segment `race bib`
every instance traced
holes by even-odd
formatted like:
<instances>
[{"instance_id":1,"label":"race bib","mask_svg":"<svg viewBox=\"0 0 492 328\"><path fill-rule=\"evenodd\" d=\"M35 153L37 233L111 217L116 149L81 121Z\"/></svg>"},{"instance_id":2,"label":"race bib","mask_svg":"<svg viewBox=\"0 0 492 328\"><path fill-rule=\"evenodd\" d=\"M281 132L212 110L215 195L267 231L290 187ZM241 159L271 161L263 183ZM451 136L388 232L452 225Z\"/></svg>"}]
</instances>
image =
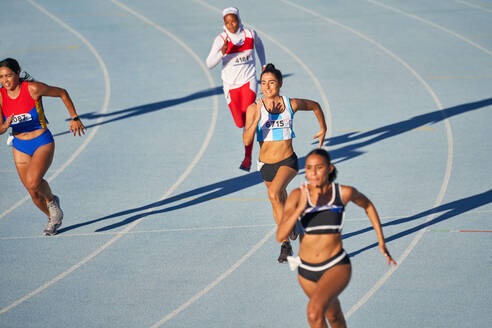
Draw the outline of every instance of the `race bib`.
<instances>
[{"instance_id":1,"label":"race bib","mask_svg":"<svg viewBox=\"0 0 492 328\"><path fill-rule=\"evenodd\" d=\"M236 57L234 60L234 65L242 65L251 62L253 59L252 54L247 54L245 55Z\"/></svg>"},{"instance_id":2,"label":"race bib","mask_svg":"<svg viewBox=\"0 0 492 328\"><path fill-rule=\"evenodd\" d=\"M271 129L280 128L290 128L291 126L291 119L284 119L280 120L270 120L266 121L264 126L267 128Z\"/></svg>"},{"instance_id":3,"label":"race bib","mask_svg":"<svg viewBox=\"0 0 492 328\"><path fill-rule=\"evenodd\" d=\"M31 114L27 113L25 113L23 114L15 115L13 118L11 125L19 124L20 123L30 121L32 120L32 118Z\"/></svg>"}]
</instances>

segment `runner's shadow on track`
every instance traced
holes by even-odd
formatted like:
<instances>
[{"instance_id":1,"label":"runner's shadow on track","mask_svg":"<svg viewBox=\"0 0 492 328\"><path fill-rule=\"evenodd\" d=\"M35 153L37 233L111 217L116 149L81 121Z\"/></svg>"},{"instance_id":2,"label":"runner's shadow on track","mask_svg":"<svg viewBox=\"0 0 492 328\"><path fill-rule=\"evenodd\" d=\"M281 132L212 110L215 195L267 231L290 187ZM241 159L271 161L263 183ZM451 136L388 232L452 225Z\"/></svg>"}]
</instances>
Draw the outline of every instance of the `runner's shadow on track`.
<instances>
[{"instance_id":1,"label":"runner's shadow on track","mask_svg":"<svg viewBox=\"0 0 492 328\"><path fill-rule=\"evenodd\" d=\"M81 223L72 225L58 230L58 233L66 232L84 226L111 219L127 215L131 216L119 222L97 229L96 232L101 232L111 230L128 224L147 216L164 213L181 209L195 205L228 195L264 182L259 171L250 173L211 184L197 188L163 200L151 203L147 205L114 213L110 215ZM300 169L304 167L305 161L305 157L298 159ZM164 208L160 207L179 202L184 201L185 202Z\"/></svg>"},{"instance_id":2,"label":"runner's shadow on track","mask_svg":"<svg viewBox=\"0 0 492 328\"><path fill-rule=\"evenodd\" d=\"M128 215L132 215L124 220L96 230L98 232L114 229L150 215L158 214L180 209L198 204L239 191L263 182L259 172L254 172L240 176L197 188L166 199L143 206L119 212L100 218L88 221L60 229L59 233L65 232L83 226L118 217ZM347 134L326 139L328 146L336 146L366 137L373 137L369 140L344 146L330 151L333 163L337 163L357 157L364 153L360 148L388 138L396 136L427 124L439 122L446 118L488 106L492 104L492 98L484 100L453 107L447 109L431 112L360 134L354 133ZM299 157L299 162L300 174L305 165L305 157ZM161 209L156 208L183 200L187 200L180 204Z\"/></svg>"},{"instance_id":3,"label":"runner's shadow on track","mask_svg":"<svg viewBox=\"0 0 492 328\"><path fill-rule=\"evenodd\" d=\"M141 218L151 215L163 213L180 209L195 205L220 197L222 197L235 192L255 185L263 182L261 174L257 171L204 186L188 191L172 197L143 206L115 213L104 217L78 224L67 227L59 230L59 234L83 226L118 217L133 214L135 214L122 221L96 230L98 232L110 230L130 223ZM161 209L156 208L181 201L185 202Z\"/></svg>"},{"instance_id":4,"label":"runner's shadow on track","mask_svg":"<svg viewBox=\"0 0 492 328\"><path fill-rule=\"evenodd\" d=\"M223 94L223 90L222 86L220 86L199 91L183 97L156 102L138 106L125 109L108 113L98 113L92 112L79 115L81 119L93 120L101 118L109 118L102 122L85 125L87 129L89 129L98 126L104 125L118 121L158 111L177 105L199 99L213 96ZM56 137L70 133L70 131L64 131L53 135ZM294 74L286 74L283 78L288 78ZM70 122L70 119L66 120Z\"/></svg>"},{"instance_id":5,"label":"runner's shadow on track","mask_svg":"<svg viewBox=\"0 0 492 328\"><path fill-rule=\"evenodd\" d=\"M79 115L80 118L89 120L98 119L102 117L108 119L98 123L86 125L86 128L89 129L98 126L104 125L118 121L162 110L166 108L202 98L223 94L222 87L215 87L196 92L184 97L183 97L156 102L138 106L125 109L108 113L98 113L92 112ZM54 136L58 136L70 133L69 131L54 134Z\"/></svg>"},{"instance_id":6,"label":"runner's shadow on track","mask_svg":"<svg viewBox=\"0 0 492 328\"><path fill-rule=\"evenodd\" d=\"M417 128L424 127L425 125L438 123L448 118L492 105L492 97L479 101L460 105L441 110L439 110L413 117L407 120L402 121L384 126L376 129L365 132L351 132L338 136L329 138L325 140L325 147L335 147L344 144L349 144L329 151L333 158L336 158L335 164L357 157L363 154L362 148L389 138L397 136ZM371 138L370 139L354 143L352 142L367 138Z\"/></svg>"},{"instance_id":7,"label":"runner's shadow on track","mask_svg":"<svg viewBox=\"0 0 492 328\"><path fill-rule=\"evenodd\" d=\"M386 242L389 242L409 235L436 224L477 208L488 204L492 202L492 188L490 190L468 197L441 205L437 207L422 212L410 217L398 219L382 224L382 227L397 225L410 222L415 220L442 212L443 213L439 215L427 222L422 223L416 226L385 238ZM364 233L372 231L373 227L371 226L360 230L345 234L343 234L342 239L346 239ZM372 248L378 247L378 243L375 243L348 254L352 257Z\"/></svg>"}]
</instances>

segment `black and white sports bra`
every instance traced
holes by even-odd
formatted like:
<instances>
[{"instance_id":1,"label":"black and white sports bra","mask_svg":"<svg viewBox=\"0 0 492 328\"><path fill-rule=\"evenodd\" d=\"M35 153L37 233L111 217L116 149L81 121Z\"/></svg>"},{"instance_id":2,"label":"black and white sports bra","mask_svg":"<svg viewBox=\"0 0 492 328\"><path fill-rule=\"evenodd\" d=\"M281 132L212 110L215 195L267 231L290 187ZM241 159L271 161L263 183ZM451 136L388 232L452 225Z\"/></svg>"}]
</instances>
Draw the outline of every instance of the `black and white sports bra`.
<instances>
[{"instance_id":1,"label":"black and white sports bra","mask_svg":"<svg viewBox=\"0 0 492 328\"><path fill-rule=\"evenodd\" d=\"M305 234L325 234L340 233L343 227L345 212L345 206L341 197L341 189L339 184L332 183L332 199L326 204L315 206L311 202L308 190L307 193L307 197L308 203L303 213L299 219Z\"/></svg>"}]
</instances>

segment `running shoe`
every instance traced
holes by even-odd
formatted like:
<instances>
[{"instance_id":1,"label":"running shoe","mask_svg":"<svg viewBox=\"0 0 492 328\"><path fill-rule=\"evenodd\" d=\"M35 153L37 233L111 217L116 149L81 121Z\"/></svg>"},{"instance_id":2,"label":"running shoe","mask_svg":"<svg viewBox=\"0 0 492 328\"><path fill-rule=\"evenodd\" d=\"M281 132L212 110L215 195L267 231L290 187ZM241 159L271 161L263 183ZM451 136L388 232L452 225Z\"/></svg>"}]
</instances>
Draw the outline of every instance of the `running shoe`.
<instances>
[{"instance_id":1,"label":"running shoe","mask_svg":"<svg viewBox=\"0 0 492 328\"><path fill-rule=\"evenodd\" d=\"M242 170L249 172L251 168L251 158L249 157L245 157L239 168Z\"/></svg>"},{"instance_id":2,"label":"running shoe","mask_svg":"<svg viewBox=\"0 0 492 328\"><path fill-rule=\"evenodd\" d=\"M59 224L54 224L52 220L50 218L44 230L43 231L43 235L48 236L54 236L57 232L58 229L61 225L61 220Z\"/></svg>"},{"instance_id":3,"label":"running shoe","mask_svg":"<svg viewBox=\"0 0 492 328\"><path fill-rule=\"evenodd\" d=\"M289 241L282 242L280 254L278 260L279 263L286 263L287 261L287 257L293 255L293 251L291 245Z\"/></svg>"},{"instance_id":4,"label":"running shoe","mask_svg":"<svg viewBox=\"0 0 492 328\"><path fill-rule=\"evenodd\" d=\"M56 230L62 225L63 216L63 212L61 208L60 207L60 201L58 196L54 195L54 198L47 204L50 217L48 224L46 227L45 231L45 235L52 235L56 234Z\"/></svg>"}]
</instances>

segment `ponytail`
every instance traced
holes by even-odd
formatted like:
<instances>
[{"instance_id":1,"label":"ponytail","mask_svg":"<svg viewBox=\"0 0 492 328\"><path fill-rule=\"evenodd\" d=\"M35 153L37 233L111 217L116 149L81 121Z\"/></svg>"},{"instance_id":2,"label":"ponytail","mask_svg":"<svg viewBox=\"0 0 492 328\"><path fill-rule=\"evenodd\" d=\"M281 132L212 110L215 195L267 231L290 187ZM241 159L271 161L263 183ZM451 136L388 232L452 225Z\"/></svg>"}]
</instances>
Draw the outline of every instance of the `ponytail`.
<instances>
[{"instance_id":1,"label":"ponytail","mask_svg":"<svg viewBox=\"0 0 492 328\"><path fill-rule=\"evenodd\" d=\"M282 75L281 71L275 68L274 64L270 63L268 63L263 71L260 76L260 80L264 73L271 73L275 76L279 83L282 82Z\"/></svg>"}]
</instances>

